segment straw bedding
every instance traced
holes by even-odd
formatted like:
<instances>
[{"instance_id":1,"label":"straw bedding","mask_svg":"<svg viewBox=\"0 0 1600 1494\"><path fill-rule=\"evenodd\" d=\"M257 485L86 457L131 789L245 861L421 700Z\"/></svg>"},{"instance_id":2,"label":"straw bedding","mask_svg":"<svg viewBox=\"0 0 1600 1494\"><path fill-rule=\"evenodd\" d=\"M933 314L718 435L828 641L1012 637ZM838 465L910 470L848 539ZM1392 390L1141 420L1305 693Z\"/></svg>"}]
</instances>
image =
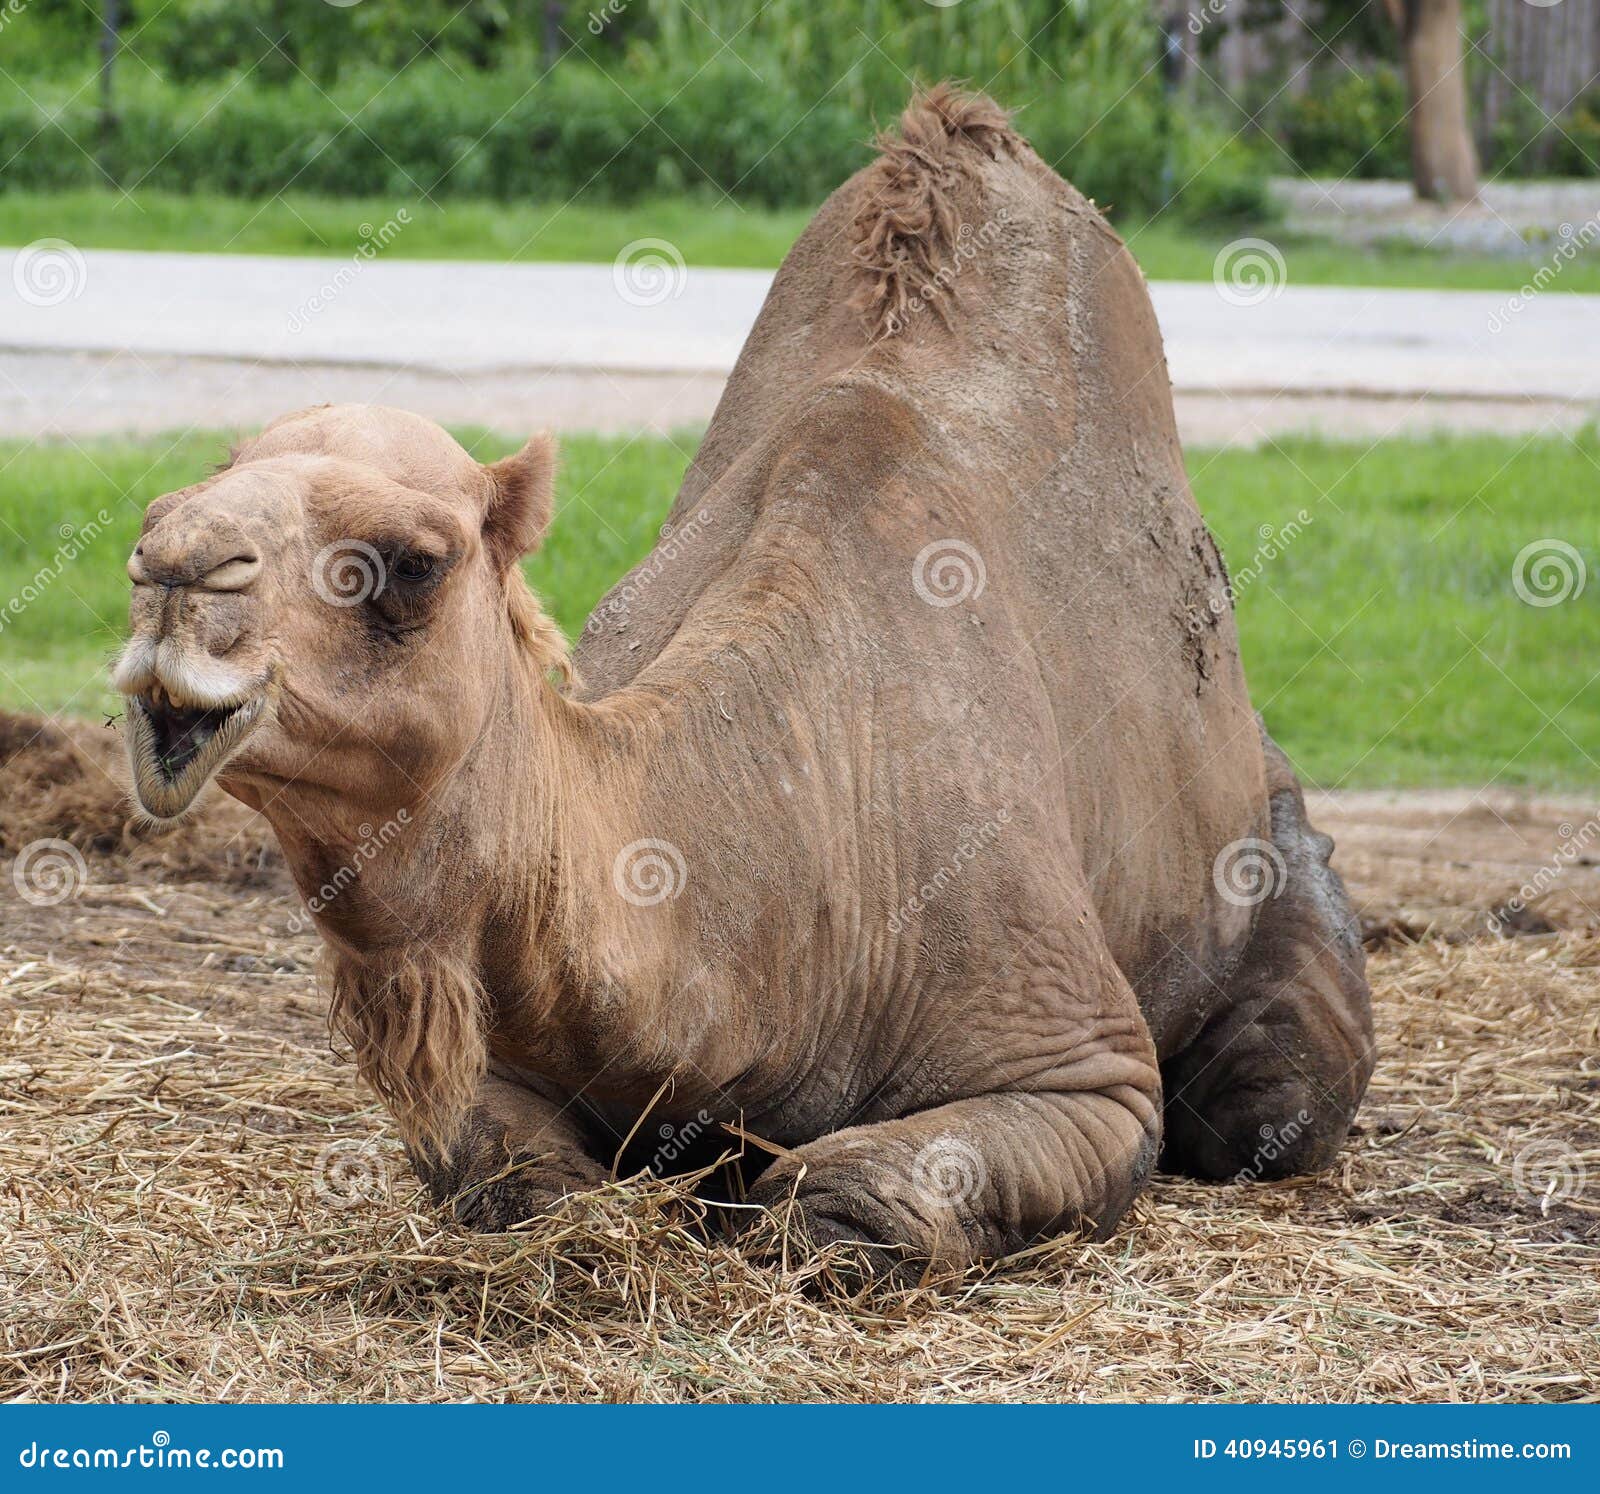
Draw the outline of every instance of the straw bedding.
<instances>
[{"instance_id":1,"label":"straw bedding","mask_svg":"<svg viewBox=\"0 0 1600 1494\"><path fill-rule=\"evenodd\" d=\"M1600 1358L1600 924L1600 875L1576 857L1538 885L1547 932L1487 938L1483 923L1560 845L1561 806L1499 802L1487 820L1479 800L1331 801L1322 816L1352 849L1346 866L1371 931L1381 1060L1355 1133L1334 1172L1288 1184L1210 1186L1161 1177L1107 1245L1055 1242L984 1276L851 1300L818 1280L816 1264L739 1251L696 1228L697 1204L670 1184L621 1182L554 1221L509 1237L470 1237L445 1224L419 1193L380 1110L329 1048L312 936L298 929L294 895L258 824L220 801L177 835L128 830L116 797L113 734L0 719L0 1243L0 1397L35 1399L969 1399L1362 1398L1591 1399ZM42 838L73 844L60 902L20 897L11 860Z\"/></svg>"}]
</instances>

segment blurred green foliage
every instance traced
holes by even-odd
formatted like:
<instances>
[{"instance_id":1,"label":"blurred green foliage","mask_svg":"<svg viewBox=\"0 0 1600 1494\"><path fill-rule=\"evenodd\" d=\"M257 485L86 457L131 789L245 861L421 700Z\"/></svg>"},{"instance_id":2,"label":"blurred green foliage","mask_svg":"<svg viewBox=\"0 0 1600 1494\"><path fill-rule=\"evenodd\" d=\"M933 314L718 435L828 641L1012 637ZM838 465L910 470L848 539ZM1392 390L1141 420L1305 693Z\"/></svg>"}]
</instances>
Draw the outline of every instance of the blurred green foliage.
<instances>
[{"instance_id":1,"label":"blurred green foliage","mask_svg":"<svg viewBox=\"0 0 1600 1494\"><path fill-rule=\"evenodd\" d=\"M1264 210L1264 156L1164 93L1154 61L1159 37L1146 0L972 0L946 7L919 0L773 0L758 9L738 0L371 0L126 0L112 129L97 114L94 7L83 0L35 0L0 40L25 89L0 93L0 189L68 189L102 182L264 197L288 187L314 193L547 199L587 191L616 200L702 187L775 206L815 201L867 159L875 130L892 122L917 82L959 75L1013 107L1034 144L1084 191L1117 211L1147 216L1175 196L1180 216L1216 221L1259 217Z\"/></svg>"}]
</instances>

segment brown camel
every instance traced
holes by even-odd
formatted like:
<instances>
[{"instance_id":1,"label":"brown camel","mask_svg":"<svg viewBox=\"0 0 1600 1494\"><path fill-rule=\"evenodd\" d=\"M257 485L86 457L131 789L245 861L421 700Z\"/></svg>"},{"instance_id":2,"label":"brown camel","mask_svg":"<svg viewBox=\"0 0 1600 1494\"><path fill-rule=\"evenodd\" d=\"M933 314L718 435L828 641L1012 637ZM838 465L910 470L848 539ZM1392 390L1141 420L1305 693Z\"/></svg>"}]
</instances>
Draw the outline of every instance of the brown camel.
<instances>
[{"instance_id":1,"label":"brown camel","mask_svg":"<svg viewBox=\"0 0 1600 1494\"><path fill-rule=\"evenodd\" d=\"M180 815L210 779L269 818L332 955L334 1016L436 1195L474 1226L501 1229L609 1176L625 1138L741 1128L777 1156L750 1191L816 1243L855 1242L886 1270L994 1258L1052 1231L1111 1229L1158 1162L1205 1177L1273 1177L1327 1166L1340 1146L1373 1062L1369 1003L1356 927L1291 771L1250 710L1225 571L1185 480L1158 331L1138 268L1100 215L1034 155L991 102L940 88L916 101L878 158L831 197L783 265L655 551L597 608L570 668L517 566L550 520L554 454L547 437L484 467L430 422L389 409L333 406L288 415L243 446L227 469L152 505L132 561L132 638L118 668L139 800L151 816Z\"/></svg>"}]
</instances>

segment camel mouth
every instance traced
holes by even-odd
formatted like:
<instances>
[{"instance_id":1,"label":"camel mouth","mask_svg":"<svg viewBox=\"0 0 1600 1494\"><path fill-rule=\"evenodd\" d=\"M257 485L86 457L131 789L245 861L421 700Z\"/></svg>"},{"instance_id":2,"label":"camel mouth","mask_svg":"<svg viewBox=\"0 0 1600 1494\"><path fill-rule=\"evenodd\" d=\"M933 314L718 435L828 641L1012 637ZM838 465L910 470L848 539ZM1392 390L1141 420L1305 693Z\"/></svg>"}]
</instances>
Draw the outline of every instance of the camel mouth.
<instances>
[{"instance_id":1,"label":"camel mouth","mask_svg":"<svg viewBox=\"0 0 1600 1494\"><path fill-rule=\"evenodd\" d=\"M184 813L207 784L243 744L262 719L267 702L265 685L236 700L205 704L178 700L158 682L142 693L128 696L131 731L129 746L136 795L143 810L156 819L173 819Z\"/></svg>"}]
</instances>

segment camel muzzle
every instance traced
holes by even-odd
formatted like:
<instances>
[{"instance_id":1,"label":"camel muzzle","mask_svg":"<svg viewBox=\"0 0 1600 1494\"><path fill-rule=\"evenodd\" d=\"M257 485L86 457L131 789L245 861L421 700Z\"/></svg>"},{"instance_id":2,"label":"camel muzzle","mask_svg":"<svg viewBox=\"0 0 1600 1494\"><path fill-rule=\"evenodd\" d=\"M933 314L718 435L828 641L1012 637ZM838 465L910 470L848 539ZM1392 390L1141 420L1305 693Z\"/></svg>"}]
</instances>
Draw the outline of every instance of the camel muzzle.
<instances>
[{"instance_id":1,"label":"camel muzzle","mask_svg":"<svg viewBox=\"0 0 1600 1494\"><path fill-rule=\"evenodd\" d=\"M238 750L265 717L272 679L244 680L215 659L199 659L172 639L143 635L131 641L114 671L114 684L127 700L127 743L135 793L143 810L157 819L171 819L185 812L206 784Z\"/></svg>"}]
</instances>

